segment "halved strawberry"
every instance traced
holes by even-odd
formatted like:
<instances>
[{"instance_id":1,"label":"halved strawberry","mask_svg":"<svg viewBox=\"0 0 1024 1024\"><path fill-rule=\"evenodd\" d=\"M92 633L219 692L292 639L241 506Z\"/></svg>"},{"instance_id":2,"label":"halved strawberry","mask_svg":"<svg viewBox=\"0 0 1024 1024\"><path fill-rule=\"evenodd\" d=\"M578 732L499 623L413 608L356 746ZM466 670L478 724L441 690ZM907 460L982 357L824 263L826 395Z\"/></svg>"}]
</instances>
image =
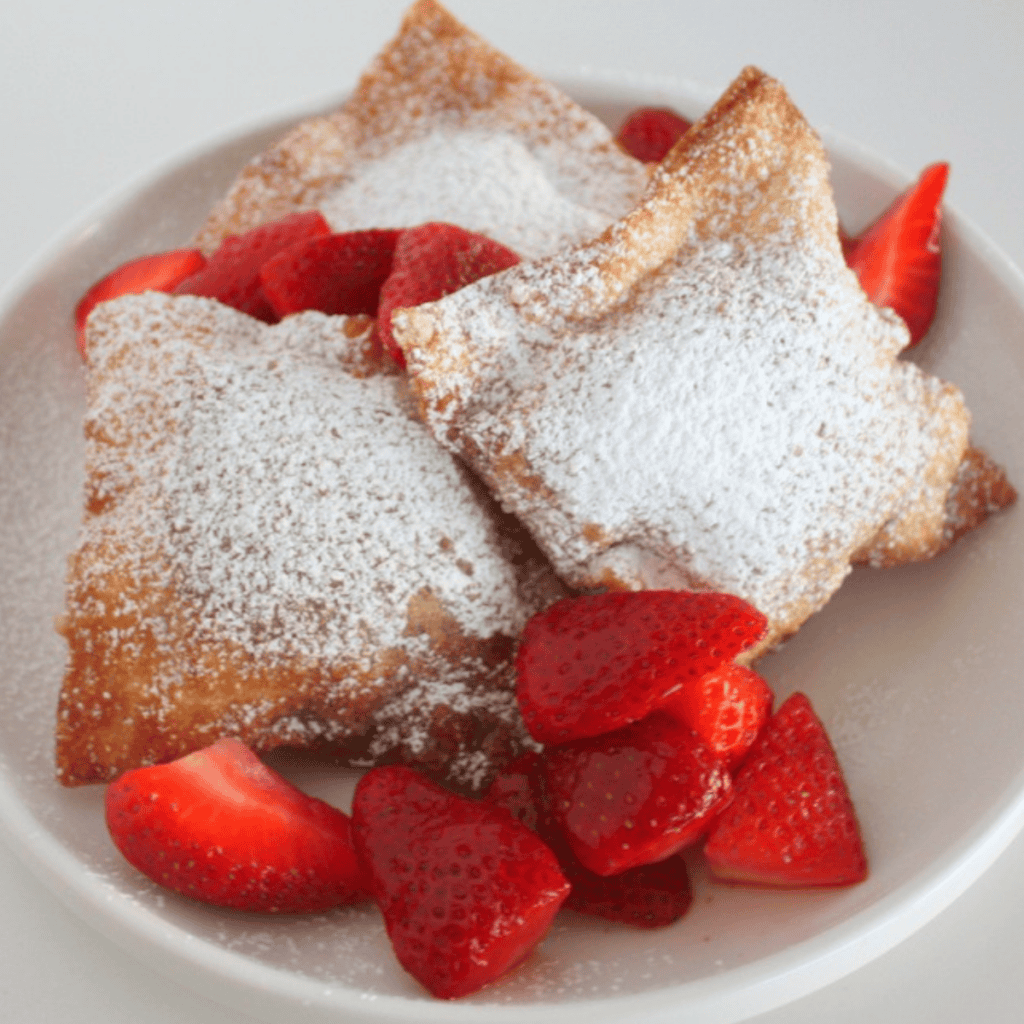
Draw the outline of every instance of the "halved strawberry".
<instances>
[{"instance_id":1,"label":"halved strawberry","mask_svg":"<svg viewBox=\"0 0 1024 1024\"><path fill-rule=\"evenodd\" d=\"M570 889L553 854L534 833L501 808L452 794L405 766L388 766L370 770L358 783L353 804L354 841L371 877L371 892L381 910L396 956L403 967L437 997L456 998L476 992L522 960L544 937Z\"/></svg>"},{"instance_id":2,"label":"halved strawberry","mask_svg":"<svg viewBox=\"0 0 1024 1024\"><path fill-rule=\"evenodd\" d=\"M106 795L106 823L115 845L133 866L156 883L204 902L235 909L273 913L317 912L367 898L367 879L353 849L350 817L321 800L306 795L264 764L238 740L226 738L171 763L129 771L109 785Z\"/></svg>"},{"instance_id":3,"label":"halved strawberry","mask_svg":"<svg viewBox=\"0 0 1024 1024\"><path fill-rule=\"evenodd\" d=\"M644 162L660 162L675 144L690 127L690 122L669 108L641 107L630 113L618 131L617 140L627 153Z\"/></svg>"},{"instance_id":4,"label":"halved strawberry","mask_svg":"<svg viewBox=\"0 0 1024 1024\"><path fill-rule=\"evenodd\" d=\"M432 222L402 231L395 248L391 273L381 290L377 327L379 339L385 350L401 366L405 365L404 355L394 339L391 329L392 313L399 308L411 307L441 298L478 280L514 266L520 261L518 255L498 242L448 223Z\"/></svg>"},{"instance_id":5,"label":"halved strawberry","mask_svg":"<svg viewBox=\"0 0 1024 1024\"><path fill-rule=\"evenodd\" d=\"M262 265L259 273L261 289L278 317L305 310L316 310L328 314L377 316L381 288L391 271L394 248L400 232L396 230L367 230L319 236L293 244L282 250Z\"/></svg>"},{"instance_id":6,"label":"halved strawberry","mask_svg":"<svg viewBox=\"0 0 1024 1024\"><path fill-rule=\"evenodd\" d=\"M147 291L170 292L182 281L201 270L207 262L200 250L184 248L139 257L121 265L92 285L77 303L74 313L77 346L81 355L86 356L85 324L91 310L100 302L130 294L137 294Z\"/></svg>"},{"instance_id":7,"label":"halved strawberry","mask_svg":"<svg viewBox=\"0 0 1024 1024\"><path fill-rule=\"evenodd\" d=\"M601 876L586 868L578 859L550 812L539 754L530 750L497 775L486 795L488 801L504 808L538 834L554 853L572 888L564 906L579 913L644 928L665 927L683 916L691 906L693 896L685 861L680 856L672 856L663 861L630 869L612 876Z\"/></svg>"},{"instance_id":8,"label":"halved strawberry","mask_svg":"<svg viewBox=\"0 0 1024 1024\"><path fill-rule=\"evenodd\" d=\"M855 272L867 296L875 305L892 308L907 324L913 345L920 341L930 326L936 309L941 269L940 231L942 216L941 203L948 177L949 165L943 162L931 165L924 169L917 182L894 201L881 217L857 237L842 236L844 252L848 264Z\"/></svg>"},{"instance_id":9,"label":"halved strawberry","mask_svg":"<svg viewBox=\"0 0 1024 1024\"><path fill-rule=\"evenodd\" d=\"M665 859L698 840L731 796L731 781L726 765L709 750L690 729L664 712L655 712L642 721L612 733L544 749L542 763L552 813L584 867L600 875L610 875Z\"/></svg>"},{"instance_id":10,"label":"halved strawberry","mask_svg":"<svg viewBox=\"0 0 1024 1024\"><path fill-rule=\"evenodd\" d=\"M671 591L613 592L563 599L531 619L523 630L517 654L517 694L524 721L533 737L543 743L558 743L606 733L643 718L671 694L735 658L765 635L766 619L750 605L733 595Z\"/></svg>"},{"instance_id":11,"label":"halved strawberry","mask_svg":"<svg viewBox=\"0 0 1024 1024\"><path fill-rule=\"evenodd\" d=\"M720 880L765 886L788 887L847 886L861 881L867 876L867 861L854 808L839 764L824 727L805 695L796 692L782 704L746 757L736 777L733 801L712 828L703 851L714 876Z\"/></svg>"},{"instance_id":12,"label":"halved strawberry","mask_svg":"<svg viewBox=\"0 0 1024 1024\"><path fill-rule=\"evenodd\" d=\"M292 214L237 235L226 238L212 255L203 269L180 283L174 290L176 294L192 294L213 298L240 311L269 323L274 323L279 319L260 287L260 270L264 263L283 249L305 239L330 235L330 225L319 212L315 210Z\"/></svg>"},{"instance_id":13,"label":"halved strawberry","mask_svg":"<svg viewBox=\"0 0 1024 1024\"><path fill-rule=\"evenodd\" d=\"M773 701L773 693L765 680L751 669L731 662L697 680L688 682L663 705L664 709L692 728L708 746L732 768L738 764L753 743L770 714Z\"/></svg>"}]
</instances>

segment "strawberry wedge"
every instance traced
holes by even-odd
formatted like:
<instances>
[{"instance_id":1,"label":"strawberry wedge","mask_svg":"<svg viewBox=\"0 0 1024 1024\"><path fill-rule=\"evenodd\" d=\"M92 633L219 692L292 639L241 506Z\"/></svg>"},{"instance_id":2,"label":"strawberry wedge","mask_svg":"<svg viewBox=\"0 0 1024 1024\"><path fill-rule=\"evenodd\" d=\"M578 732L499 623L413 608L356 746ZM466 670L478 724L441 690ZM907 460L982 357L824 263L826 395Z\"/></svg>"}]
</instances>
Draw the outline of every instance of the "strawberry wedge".
<instances>
[{"instance_id":1,"label":"strawberry wedge","mask_svg":"<svg viewBox=\"0 0 1024 1024\"><path fill-rule=\"evenodd\" d=\"M691 123L670 108L652 107L641 107L631 112L619 129L616 139L627 152L637 159L646 162L660 162L689 128Z\"/></svg>"},{"instance_id":2,"label":"strawberry wedge","mask_svg":"<svg viewBox=\"0 0 1024 1024\"><path fill-rule=\"evenodd\" d=\"M370 876L372 894L382 913L395 955L404 968L436 997L448 999L469 995L493 981L526 957L547 932L570 888L553 854L531 831L503 808L450 793L405 766L375 767L360 780L354 796L353 816L355 844Z\"/></svg>"},{"instance_id":3,"label":"strawberry wedge","mask_svg":"<svg viewBox=\"0 0 1024 1024\"><path fill-rule=\"evenodd\" d=\"M913 346L923 338L933 320L937 303L941 266L940 232L942 216L941 203L949 172L948 163L937 163L925 168L917 182L907 190L869 227L856 238L842 238L847 263L856 274L869 299L876 305L893 309L907 324Z\"/></svg>"},{"instance_id":4,"label":"strawberry wedge","mask_svg":"<svg viewBox=\"0 0 1024 1024\"><path fill-rule=\"evenodd\" d=\"M731 794L731 781L726 766L690 729L664 712L655 712L643 720L612 733L545 749L541 760L552 814L583 866L604 877L658 862L684 849L705 834L716 814L727 804Z\"/></svg>"},{"instance_id":5,"label":"strawberry wedge","mask_svg":"<svg viewBox=\"0 0 1024 1024\"><path fill-rule=\"evenodd\" d=\"M711 830L704 851L712 874L720 880L761 886L791 888L848 886L862 881L869 871L855 811L839 764L824 727L805 695L796 692L781 705L749 752L734 781L734 799Z\"/></svg>"},{"instance_id":6,"label":"strawberry wedge","mask_svg":"<svg viewBox=\"0 0 1024 1024\"><path fill-rule=\"evenodd\" d=\"M543 755L530 750L497 775L486 796L487 801L508 810L515 818L537 833L555 855L571 887L565 906L578 913L645 929L666 927L685 915L692 905L693 896L686 864L681 856L671 856L661 861L632 868L611 876L599 875L585 867L573 852L569 842L552 815L543 770Z\"/></svg>"},{"instance_id":7,"label":"strawberry wedge","mask_svg":"<svg viewBox=\"0 0 1024 1024\"><path fill-rule=\"evenodd\" d=\"M532 618L523 630L517 655L517 696L525 724L534 738L542 743L561 743L604 734L642 719L672 695L751 648L764 634L767 620L749 604L730 594L653 591L614 592L563 599Z\"/></svg>"},{"instance_id":8,"label":"strawberry wedge","mask_svg":"<svg viewBox=\"0 0 1024 1024\"><path fill-rule=\"evenodd\" d=\"M106 795L106 821L113 842L131 864L156 883L203 902L234 909L267 913L318 912L366 898L366 877L354 851L350 817L329 804L305 794L267 766L236 739L224 738L205 748L170 763L131 770L109 785Z\"/></svg>"},{"instance_id":9,"label":"strawberry wedge","mask_svg":"<svg viewBox=\"0 0 1024 1024\"><path fill-rule=\"evenodd\" d=\"M84 359L86 352L85 325L90 312L98 303L127 295L149 291L170 292L180 283L202 270L206 263L204 256L197 249L185 248L142 256L124 263L92 285L77 303L74 313L77 346Z\"/></svg>"},{"instance_id":10,"label":"strawberry wedge","mask_svg":"<svg viewBox=\"0 0 1024 1024\"><path fill-rule=\"evenodd\" d=\"M174 290L176 294L188 294L212 298L267 323L275 323L280 319L261 288L260 272L264 264L281 251L302 241L330 235L330 226L317 210L290 214L240 234L227 237L210 257L203 269L181 282Z\"/></svg>"},{"instance_id":11,"label":"strawberry wedge","mask_svg":"<svg viewBox=\"0 0 1024 1024\"><path fill-rule=\"evenodd\" d=\"M259 274L261 289L278 317L306 310L315 310L328 314L376 316L382 287L391 272L394 249L400 232L396 230L367 230L317 236L297 242L280 251L261 266Z\"/></svg>"},{"instance_id":12,"label":"strawberry wedge","mask_svg":"<svg viewBox=\"0 0 1024 1024\"><path fill-rule=\"evenodd\" d=\"M521 261L516 253L492 239L443 222L431 222L402 231L395 246L391 272L380 291L377 331L383 350L404 368L405 358L392 333L392 316L397 309L415 306L442 298L478 280L514 266Z\"/></svg>"},{"instance_id":13,"label":"strawberry wedge","mask_svg":"<svg viewBox=\"0 0 1024 1024\"><path fill-rule=\"evenodd\" d=\"M720 757L732 768L738 765L754 741L771 712L773 693L765 680L750 668L730 662L718 669L684 685L681 690L663 705L663 709L686 724Z\"/></svg>"}]
</instances>

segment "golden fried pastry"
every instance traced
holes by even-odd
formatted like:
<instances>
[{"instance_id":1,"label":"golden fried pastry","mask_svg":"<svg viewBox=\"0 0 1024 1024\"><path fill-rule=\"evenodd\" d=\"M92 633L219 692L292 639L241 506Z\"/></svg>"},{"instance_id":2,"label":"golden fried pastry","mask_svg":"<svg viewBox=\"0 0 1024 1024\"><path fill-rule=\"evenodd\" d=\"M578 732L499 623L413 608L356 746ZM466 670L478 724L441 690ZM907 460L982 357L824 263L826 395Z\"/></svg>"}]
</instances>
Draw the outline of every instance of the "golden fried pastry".
<instances>
[{"instance_id":1,"label":"golden fried pastry","mask_svg":"<svg viewBox=\"0 0 1024 1024\"><path fill-rule=\"evenodd\" d=\"M408 11L398 36L374 59L349 100L334 113L304 121L275 146L248 165L200 231L196 244L209 253L223 238L300 209L319 208L336 231L413 226L431 221L448 221L501 242L528 259L596 235L635 204L648 178L646 167L620 150L604 125L553 86L525 70L465 27L433 0L418 0Z\"/></svg>"},{"instance_id":2,"label":"golden fried pastry","mask_svg":"<svg viewBox=\"0 0 1024 1024\"><path fill-rule=\"evenodd\" d=\"M883 526L878 535L854 557L854 561L882 568L933 557L945 550L960 537L981 525L989 516L1012 505L1018 496L1002 468L983 450L972 446L967 449L952 481L943 488L940 482L921 481L920 491L909 495L902 511ZM944 498L940 511L938 504Z\"/></svg>"},{"instance_id":3,"label":"golden fried pastry","mask_svg":"<svg viewBox=\"0 0 1024 1024\"><path fill-rule=\"evenodd\" d=\"M778 82L749 67L665 159L640 205L592 241L492 277L436 302L397 314L394 326L426 421L438 439L474 466L508 510L520 517L570 586L679 587L727 591L750 601L770 618L766 647L790 634L838 588L855 559L886 562L929 556L951 540L950 519L965 511L950 496L967 455L969 416L959 390L896 358L909 339L901 319L870 304L842 257L825 150ZM959 490L982 516L991 498L968 486Z\"/></svg>"},{"instance_id":4,"label":"golden fried pastry","mask_svg":"<svg viewBox=\"0 0 1024 1024\"><path fill-rule=\"evenodd\" d=\"M270 327L209 299L148 293L103 304L88 325L89 383L86 514L80 541L71 559L64 631L71 655L59 702L56 757L62 783L105 781L126 768L173 758L228 734L263 752L279 745L340 747L360 762L403 757L470 788L482 784L523 739L510 679L513 643L527 615L549 596L507 558L508 524L493 513L463 469L410 414L404 378L375 373L363 363L366 320L303 313Z\"/></svg>"}]
</instances>

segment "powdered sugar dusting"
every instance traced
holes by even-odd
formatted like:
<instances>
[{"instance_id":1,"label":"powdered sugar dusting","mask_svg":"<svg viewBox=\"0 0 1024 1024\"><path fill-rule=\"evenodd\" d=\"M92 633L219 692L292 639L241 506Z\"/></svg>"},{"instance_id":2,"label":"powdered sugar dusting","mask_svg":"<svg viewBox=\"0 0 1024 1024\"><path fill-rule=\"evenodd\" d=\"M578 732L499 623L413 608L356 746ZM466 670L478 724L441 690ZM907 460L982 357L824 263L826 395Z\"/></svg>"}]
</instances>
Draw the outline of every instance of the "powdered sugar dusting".
<instances>
[{"instance_id":1,"label":"powdered sugar dusting","mask_svg":"<svg viewBox=\"0 0 1024 1024\"><path fill-rule=\"evenodd\" d=\"M126 389L118 395L116 416L138 425L173 416L177 434L160 445L162 464L133 467L158 493L151 504L162 509L175 582L199 609L198 628L203 635L226 637L265 659L315 648L323 659L336 660L372 634L378 647L400 644L407 622L392 609L403 609L428 578L466 634L483 637L502 631L514 633L519 622L512 570L492 553L488 526L451 461L402 409L399 377L355 378L341 371L330 344L347 353L352 342L338 326L318 346L304 344L329 318L311 312L289 320L283 330L267 328L212 305L189 304L176 316L173 301L151 297L125 302L165 321L147 320L147 337L161 337L159 353L146 360L150 371L159 359L162 408L141 409ZM217 346L197 346L187 333L190 317L209 324ZM120 330L114 357L145 350L134 330ZM98 405L90 415L90 431L101 430L106 406ZM96 469L103 474L105 459L96 448ZM95 370L105 373L101 355Z\"/></svg>"},{"instance_id":2,"label":"powdered sugar dusting","mask_svg":"<svg viewBox=\"0 0 1024 1024\"><path fill-rule=\"evenodd\" d=\"M527 259L550 254L561 247L583 241L601 232L610 223L611 217L581 205L559 193L541 165L521 141L508 134L442 130L400 146L385 155L360 165L352 179L319 202L319 207L336 231L413 226L432 221L446 221L495 239Z\"/></svg>"}]
</instances>

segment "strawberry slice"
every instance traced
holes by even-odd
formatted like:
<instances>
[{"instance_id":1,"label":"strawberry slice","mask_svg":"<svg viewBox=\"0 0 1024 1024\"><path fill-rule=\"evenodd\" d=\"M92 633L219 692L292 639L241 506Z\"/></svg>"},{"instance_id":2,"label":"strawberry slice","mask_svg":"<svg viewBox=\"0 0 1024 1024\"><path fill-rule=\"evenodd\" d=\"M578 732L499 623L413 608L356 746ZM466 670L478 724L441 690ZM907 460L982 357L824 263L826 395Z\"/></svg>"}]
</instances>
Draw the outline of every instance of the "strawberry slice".
<instances>
[{"instance_id":1,"label":"strawberry slice","mask_svg":"<svg viewBox=\"0 0 1024 1024\"><path fill-rule=\"evenodd\" d=\"M616 137L620 145L631 155L644 162L660 162L692 124L670 108L642 107L631 112L621 126Z\"/></svg>"},{"instance_id":2,"label":"strawberry slice","mask_svg":"<svg viewBox=\"0 0 1024 1024\"><path fill-rule=\"evenodd\" d=\"M316 912L367 898L367 879L354 851L349 816L326 803L303 793L263 763L238 740L226 738L171 763L131 770L109 785L106 794L106 824L116 846L133 866L158 884L193 898L222 907L270 913Z\"/></svg>"},{"instance_id":3,"label":"strawberry slice","mask_svg":"<svg viewBox=\"0 0 1024 1024\"><path fill-rule=\"evenodd\" d=\"M867 861L854 808L839 764L824 727L805 695L796 692L782 704L750 751L736 776L734 800L713 827L703 851L714 876L720 880L765 886L792 887L847 886L861 881L867 876Z\"/></svg>"},{"instance_id":4,"label":"strawberry slice","mask_svg":"<svg viewBox=\"0 0 1024 1024\"><path fill-rule=\"evenodd\" d=\"M332 232L329 225L318 211L308 211L289 215L236 236L227 237L211 256L204 268L179 284L174 290L176 294L192 294L213 298L240 311L269 323L274 323L279 319L260 287L260 271L263 264L283 249L306 239L328 235Z\"/></svg>"},{"instance_id":5,"label":"strawberry slice","mask_svg":"<svg viewBox=\"0 0 1024 1024\"><path fill-rule=\"evenodd\" d=\"M648 929L666 927L683 917L692 906L693 894L685 859L677 854L661 861L632 868L615 875L604 877L580 867L566 872L573 888L565 906L580 913L622 923L634 927Z\"/></svg>"},{"instance_id":6,"label":"strawberry slice","mask_svg":"<svg viewBox=\"0 0 1024 1024\"><path fill-rule=\"evenodd\" d=\"M664 712L655 712L642 721L612 733L544 750L542 763L552 813L577 857L588 869L600 875L610 875L667 858L700 838L715 815L725 806L731 796L731 781L726 765L711 752L690 729Z\"/></svg>"},{"instance_id":7,"label":"strawberry slice","mask_svg":"<svg viewBox=\"0 0 1024 1024\"><path fill-rule=\"evenodd\" d=\"M711 750L732 768L739 764L770 715L774 694L764 679L750 669L731 662L695 681L689 681L662 707L695 731Z\"/></svg>"},{"instance_id":8,"label":"strawberry slice","mask_svg":"<svg viewBox=\"0 0 1024 1024\"><path fill-rule=\"evenodd\" d=\"M353 805L354 837L359 854L369 871L373 896L382 912L396 956L403 967L435 996L452 999L474 993L522 960L545 935L570 889L553 854L531 831L500 808L448 792L405 766L388 766L370 770L357 785Z\"/></svg>"},{"instance_id":9,"label":"strawberry slice","mask_svg":"<svg viewBox=\"0 0 1024 1024\"><path fill-rule=\"evenodd\" d=\"M124 263L92 285L79 300L74 312L77 346L81 355L86 356L85 324L90 312L98 303L126 295L148 291L171 292L179 283L201 270L207 262L200 250L185 248L143 256Z\"/></svg>"},{"instance_id":10,"label":"strawberry slice","mask_svg":"<svg viewBox=\"0 0 1024 1024\"><path fill-rule=\"evenodd\" d=\"M395 248L391 273L381 290L377 327L379 339L385 350L401 367L405 365L404 356L393 336L391 328L392 315L396 309L411 307L442 298L482 278L509 268L520 262L518 255L498 242L447 223L433 222L402 231Z\"/></svg>"},{"instance_id":11,"label":"strawberry slice","mask_svg":"<svg viewBox=\"0 0 1024 1024\"><path fill-rule=\"evenodd\" d=\"M682 917L691 906L693 896L685 861L677 855L658 863L636 867L612 876L600 876L586 868L578 859L551 814L539 754L530 750L496 776L486 796L488 801L504 808L538 834L554 853L572 888L564 906L579 913L648 929L667 926Z\"/></svg>"},{"instance_id":12,"label":"strawberry slice","mask_svg":"<svg viewBox=\"0 0 1024 1024\"><path fill-rule=\"evenodd\" d=\"M877 306L891 308L906 322L911 336L910 345L916 344L923 338L933 319L937 303L941 266L940 230L942 217L941 203L949 172L949 164L944 162L931 165L924 169L916 183L905 191L873 224L856 238L842 237L844 252L848 264L856 274L868 298Z\"/></svg>"},{"instance_id":13,"label":"strawberry slice","mask_svg":"<svg viewBox=\"0 0 1024 1024\"><path fill-rule=\"evenodd\" d=\"M644 717L676 690L729 662L764 636L767 620L751 606L733 595L671 591L614 592L563 599L531 619L521 635L517 656L517 694L524 721L533 737L541 743L559 743L607 733Z\"/></svg>"},{"instance_id":14,"label":"strawberry slice","mask_svg":"<svg viewBox=\"0 0 1024 1024\"><path fill-rule=\"evenodd\" d=\"M259 274L261 289L278 317L305 310L316 310L328 314L376 316L382 286L390 273L395 245L400 233L396 230L367 230L319 236L296 243L282 250L262 265Z\"/></svg>"}]
</instances>

